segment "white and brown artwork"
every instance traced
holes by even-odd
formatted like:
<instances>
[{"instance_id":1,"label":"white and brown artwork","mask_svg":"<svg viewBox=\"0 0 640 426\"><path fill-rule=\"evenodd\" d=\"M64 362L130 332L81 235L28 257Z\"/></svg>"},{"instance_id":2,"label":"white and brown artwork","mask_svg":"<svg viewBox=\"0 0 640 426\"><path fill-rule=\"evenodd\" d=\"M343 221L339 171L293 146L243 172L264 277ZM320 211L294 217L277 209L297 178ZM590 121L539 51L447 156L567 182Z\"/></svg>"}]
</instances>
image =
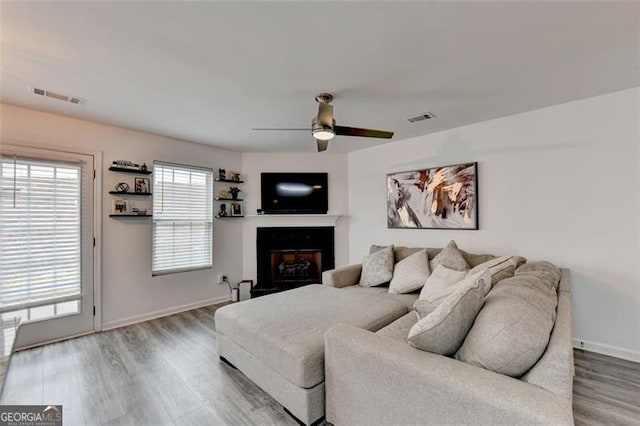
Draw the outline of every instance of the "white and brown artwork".
<instances>
[{"instance_id":1,"label":"white and brown artwork","mask_svg":"<svg viewBox=\"0 0 640 426\"><path fill-rule=\"evenodd\" d=\"M419 170L387 174L387 223L389 228L440 229L478 229L477 170L477 162Z\"/></svg>"}]
</instances>

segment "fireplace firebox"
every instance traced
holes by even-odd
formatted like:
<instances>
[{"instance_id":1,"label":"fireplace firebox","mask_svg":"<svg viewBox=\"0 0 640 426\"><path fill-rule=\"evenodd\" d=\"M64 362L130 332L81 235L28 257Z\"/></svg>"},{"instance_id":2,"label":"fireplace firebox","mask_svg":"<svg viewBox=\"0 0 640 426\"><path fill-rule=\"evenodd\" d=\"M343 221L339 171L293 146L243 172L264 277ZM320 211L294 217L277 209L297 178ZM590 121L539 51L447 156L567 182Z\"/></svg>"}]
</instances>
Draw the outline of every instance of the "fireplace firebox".
<instances>
[{"instance_id":1,"label":"fireplace firebox","mask_svg":"<svg viewBox=\"0 0 640 426\"><path fill-rule=\"evenodd\" d=\"M282 291L310 284L321 283L322 272L334 268L334 227L273 227L273 228L257 228L257 282L251 292L251 297L255 297Z\"/></svg>"}]
</instances>

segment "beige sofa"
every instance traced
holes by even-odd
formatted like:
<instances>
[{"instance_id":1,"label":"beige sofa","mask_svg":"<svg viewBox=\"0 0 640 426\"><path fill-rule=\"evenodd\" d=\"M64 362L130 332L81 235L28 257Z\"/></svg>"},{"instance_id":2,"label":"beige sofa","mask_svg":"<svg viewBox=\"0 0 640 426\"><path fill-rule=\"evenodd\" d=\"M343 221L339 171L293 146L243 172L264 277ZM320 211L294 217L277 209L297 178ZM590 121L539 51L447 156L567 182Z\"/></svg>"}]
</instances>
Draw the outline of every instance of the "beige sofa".
<instances>
[{"instance_id":1,"label":"beige sofa","mask_svg":"<svg viewBox=\"0 0 640 426\"><path fill-rule=\"evenodd\" d=\"M411 328L418 320L414 312L410 312L377 332L373 332L342 324L333 327L325 335L325 370L326 420L334 425L411 424L573 424L572 403L573 364L571 291L569 271L563 270L559 285L556 318L548 346L534 367L520 378L509 377L447 357L415 349L407 344L407 336ZM361 265L353 265L324 273L323 284L339 287L346 291L367 293L379 297L394 297L386 294L387 288L365 288L358 285ZM491 255L474 255L462 252L471 267L490 259ZM395 251L396 262L419 250L397 247ZM428 249L430 259L438 253L440 249ZM417 294L401 296L416 298Z\"/></svg>"},{"instance_id":2,"label":"beige sofa","mask_svg":"<svg viewBox=\"0 0 640 426\"><path fill-rule=\"evenodd\" d=\"M226 306L216 311L215 319L219 357L237 368L284 406L287 411L304 424L314 424L324 417L335 426L365 424L523 423L571 423L573 356L571 345L571 298L568 272L564 270L560 286L556 323L547 352L526 376L517 380L449 358L414 349L407 344L407 332L417 320L412 307L419 293L390 295L387 288L358 286L362 265L353 265L323 273L323 285L311 285ZM474 267L496 257L492 255L475 255L461 251L469 266ZM418 248L395 247L394 254L397 262L416 252ZM436 256L442 249L426 249L430 259Z\"/></svg>"}]
</instances>

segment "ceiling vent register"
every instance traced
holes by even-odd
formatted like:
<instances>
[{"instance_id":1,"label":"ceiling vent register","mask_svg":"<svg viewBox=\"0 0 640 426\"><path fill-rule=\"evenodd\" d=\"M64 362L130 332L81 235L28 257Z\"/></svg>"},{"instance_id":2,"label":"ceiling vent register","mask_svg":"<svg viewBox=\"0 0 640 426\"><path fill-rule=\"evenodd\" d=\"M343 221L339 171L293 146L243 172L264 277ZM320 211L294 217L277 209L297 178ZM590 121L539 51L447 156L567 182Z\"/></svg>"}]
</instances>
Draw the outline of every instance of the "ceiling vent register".
<instances>
[{"instance_id":1,"label":"ceiling vent register","mask_svg":"<svg viewBox=\"0 0 640 426\"><path fill-rule=\"evenodd\" d=\"M435 118L435 117L434 113L427 112L411 117L407 118L407 121L411 123L427 120Z\"/></svg>"},{"instance_id":2,"label":"ceiling vent register","mask_svg":"<svg viewBox=\"0 0 640 426\"><path fill-rule=\"evenodd\" d=\"M85 103L85 100L81 98L73 96L60 94L58 93L39 88L30 88L31 92L36 95L47 97L75 104L81 105Z\"/></svg>"}]
</instances>

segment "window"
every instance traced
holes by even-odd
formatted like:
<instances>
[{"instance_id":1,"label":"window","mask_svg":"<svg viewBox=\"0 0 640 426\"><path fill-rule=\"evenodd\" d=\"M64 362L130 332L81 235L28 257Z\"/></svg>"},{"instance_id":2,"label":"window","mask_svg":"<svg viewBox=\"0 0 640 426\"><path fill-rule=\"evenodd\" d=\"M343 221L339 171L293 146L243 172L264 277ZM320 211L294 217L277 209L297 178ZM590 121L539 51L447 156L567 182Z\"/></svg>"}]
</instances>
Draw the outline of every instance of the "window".
<instances>
[{"instance_id":1,"label":"window","mask_svg":"<svg viewBox=\"0 0 640 426\"><path fill-rule=\"evenodd\" d=\"M21 315L23 322L79 312L79 301L82 295L81 286L81 167L77 165L1 156L0 161L0 313L4 319Z\"/></svg>"},{"instance_id":2,"label":"window","mask_svg":"<svg viewBox=\"0 0 640 426\"><path fill-rule=\"evenodd\" d=\"M212 170L203 168L159 162L154 162L153 209L153 249L152 274L157 275L212 267L212 229L213 225Z\"/></svg>"}]
</instances>

